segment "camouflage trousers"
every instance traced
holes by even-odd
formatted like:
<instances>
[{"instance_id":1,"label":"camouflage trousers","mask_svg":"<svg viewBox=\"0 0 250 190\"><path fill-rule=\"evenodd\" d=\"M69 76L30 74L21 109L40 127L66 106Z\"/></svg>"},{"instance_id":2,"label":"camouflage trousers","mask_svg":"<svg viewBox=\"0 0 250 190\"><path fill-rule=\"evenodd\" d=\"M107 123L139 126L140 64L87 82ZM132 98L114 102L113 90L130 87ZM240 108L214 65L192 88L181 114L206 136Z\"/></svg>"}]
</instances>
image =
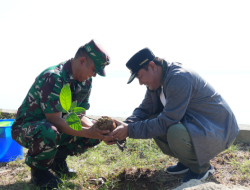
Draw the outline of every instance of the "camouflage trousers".
<instances>
[{"instance_id":1,"label":"camouflage trousers","mask_svg":"<svg viewBox=\"0 0 250 190\"><path fill-rule=\"evenodd\" d=\"M52 164L57 152L57 148L62 145L66 145L66 147L69 151L71 155L79 155L83 153L92 147L100 143L100 140L96 139L92 139L81 137L73 136L62 133L59 132L55 126L50 123L46 121L32 121L34 122L29 122L18 125L13 125L11 131L12 137L16 142L29 150L26 156L25 163L32 168L38 168L43 170L48 169L51 164Z\"/></svg>"}]
</instances>

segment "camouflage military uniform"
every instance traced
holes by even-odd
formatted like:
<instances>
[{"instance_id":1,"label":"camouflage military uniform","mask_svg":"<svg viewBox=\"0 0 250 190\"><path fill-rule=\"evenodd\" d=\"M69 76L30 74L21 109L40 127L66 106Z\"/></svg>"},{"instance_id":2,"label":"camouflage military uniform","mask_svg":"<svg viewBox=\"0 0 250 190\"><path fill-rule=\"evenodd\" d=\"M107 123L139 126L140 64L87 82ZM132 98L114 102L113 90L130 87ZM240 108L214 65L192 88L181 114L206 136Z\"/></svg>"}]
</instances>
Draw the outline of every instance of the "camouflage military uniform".
<instances>
[{"instance_id":1,"label":"camouflage military uniform","mask_svg":"<svg viewBox=\"0 0 250 190\"><path fill-rule=\"evenodd\" d=\"M72 155L79 155L89 148L98 144L99 140L90 139L82 137L78 137L60 133L55 126L48 122L46 120L45 114L58 112L55 107L59 102L59 95L62 88L66 83L70 84L72 95L72 101L77 101L77 106L85 108L86 110L90 108L89 100L92 84L92 78L84 82L80 82L73 80L72 73L71 60L66 61L43 71L35 80L22 104L19 108L17 114L16 119L12 127L12 138L21 145L29 149L26 158L25 163L32 168L38 168L44 170L48 168L52 164L57 151L57 145L66 145Z\"/></svg>"}]
</instances>

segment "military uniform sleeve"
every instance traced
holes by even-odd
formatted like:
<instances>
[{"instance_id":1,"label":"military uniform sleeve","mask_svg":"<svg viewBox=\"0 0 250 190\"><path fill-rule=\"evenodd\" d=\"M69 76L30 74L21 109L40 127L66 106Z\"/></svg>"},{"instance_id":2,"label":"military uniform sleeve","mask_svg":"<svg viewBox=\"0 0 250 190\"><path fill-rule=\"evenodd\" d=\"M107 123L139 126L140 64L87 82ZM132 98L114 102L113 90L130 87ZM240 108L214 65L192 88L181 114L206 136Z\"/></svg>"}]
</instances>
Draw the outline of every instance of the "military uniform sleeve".
<instances>
[{"instance_id":1,"label":"military uniform sleeve","mask_svg":"<svg viewBox=\"0 0 250 190\"><path fill-rule=\"evenodd\" d=\"M36 84L36 88L39 94L41 100L40 101L40 105L42 110L44 114L60 112L55 108L56 105L60 103L60 102L59 98L62 87L63 87L62 82L62 81L58 75L51 73L47 73L40 77Z\"/></svg>"},{"instance_id":2,"label":"military uniform sleeve","mask_svg":"<svg viewBox=\"0 0 250 190\"><path fill-rule=\"evenodd\" d=\"M142 139L153 138L157 136L160 136L167 133L169 127L177 123L181 120L185 113L191 98L192 94L192 85L190 81L184 77L180 76L173 76L168 83L165 90L166 98L166 104L162 113L158 117L154 119L141 121L129 124L129 138L135 138Z\"/></svg>"},{"instance_id":3,"label":"military uniform sleeve","mask_svg":"<svg viewBox=\"0 0 250 190\"><path fill-rule=\"evenodd\" d=\"M151 93L147 90L144 98L142 102L139 107L134 110L132 115L125 120L124 122L127 123L131 123L144 120L150 116L153 112L153 103L151 95Z\"/></svg>"}]
</instances>

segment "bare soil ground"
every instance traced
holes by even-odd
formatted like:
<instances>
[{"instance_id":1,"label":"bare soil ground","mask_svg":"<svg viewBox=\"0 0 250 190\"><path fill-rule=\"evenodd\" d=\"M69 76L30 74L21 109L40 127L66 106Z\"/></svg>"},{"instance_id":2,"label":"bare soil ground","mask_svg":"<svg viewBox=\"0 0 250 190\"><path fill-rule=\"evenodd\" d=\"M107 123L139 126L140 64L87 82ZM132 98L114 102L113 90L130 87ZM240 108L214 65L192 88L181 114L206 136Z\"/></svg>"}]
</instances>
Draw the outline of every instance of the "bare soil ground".
<instances>
[{"instance_id":1,"label":"bare soil ground","mask_svg":"<svg viewBox=\"0 0 250 190\"><path fill-rule=\"evenodd\" d=\"M221 153L216 157L211 160L211 163L215 169L215 174L204 181L205 182L213 182L217 184L221 184L229 186L238 185L245 187L250 187L250 171L249 165L245 166L248 168L245 168L241 165L246 161L250 162L250 145L243 143L237 143L238 147L238 151L235 153L229 152L225 152ZM162 170L155 170L131 168L123 171L119 176L120 179L118 188L115 188L115 190L123 190L127 189L144 190L173 189L181 185L180 181L184 176L186 174L180 175L172 175L168 174ZM238 163L232 163L232 160ZM243 168L241 170L239 164Z\"/></svg>"}]
</instances>

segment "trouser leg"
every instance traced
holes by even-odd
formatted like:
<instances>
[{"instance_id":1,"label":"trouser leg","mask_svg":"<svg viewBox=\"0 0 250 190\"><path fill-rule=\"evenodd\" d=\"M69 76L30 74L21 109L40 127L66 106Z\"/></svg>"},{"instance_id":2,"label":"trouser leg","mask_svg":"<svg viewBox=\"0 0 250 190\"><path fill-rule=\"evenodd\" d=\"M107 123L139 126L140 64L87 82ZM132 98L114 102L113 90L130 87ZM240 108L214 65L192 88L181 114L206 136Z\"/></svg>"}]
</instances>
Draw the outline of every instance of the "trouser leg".
<instances>
[{"instance_id":1,"label":"trouser leg","mask_svg":"<svg viewBox=\"0 0 250 190\"><path fill-rule=\"evenodd\" d=\"M24 124L18 126L12 129L12 138L18 142L21 145L29 149L29 150L26 156L25 163L29 166L34 169L38 168L39 169L44 170L48 169L53 162L58 150L57 145L61 146L62 145L69 149L64 151L69 155L79 155L88 149L98 144L99 140L90 139L82 137L73 136L58 132L57 128L48 122L44 121L35 121L33 122L28 122Z\"/></svg>"},{"instance_id":2,"label":"trouser leg","mask_svg":"<svg viewBox=\"0 0 250 190\"><path fill-rule=\"evenodd\" d=\"M210 165L210 161L206 163L201 166L199 166L196 154L191 140L190 136L185 127L183 124L180 123L172 126L168 129L167 138L169 145L169 146L176 158L178 158L181 163L188 167L194 172L198 174L199 174L203 173L207 171Z\"/></svg>"},{"instance_id":3,"label":"trouser leg","mask_svg":"<svg viewBox=\"0 0 250 190\"><path fill-rule=\"evenodd\" d=\"M196 154L189 134L184 125L180 123L174 125L169 128L167 134L165 134L161 136L155 137L154 139L156 143L162 151L165 154L179 159L179 161L187 167L188 167L194 172L200 174L206 172L210 165L210 161L206 163L201 166L199 166ZM151 116L150 115L149 119L157 118L158 114L155 114Z\"/></svg>"},{"instance_id":4,"label":"trouser leg","mask_svg":"<svg viewBox=\"0 0 250 190\"><path fill-rule=\"evenodd\" d=\"M169 146L167 139L167 134L163 134L165 135L154 137L156 138L153 138L158 146L164 154L168 155L172 157L176 157L175 156L170 147ZM152 114L148 119L152 119L157 118L160 113L154 113L156 114Z\"/></svg>"},{"instance_id":5,"label":"trouser leg","mask_svg":"<svg viewBox=\"0 0 250 190\"><path fill-rule=\"evenodd\" d=\"M101 142L99 139L93 139L81 137L73 136L62 133L61 136L60 140L57 143L57 145L63 146L67 147L67 148L69 151L70 152L69 155L79 155L83 153L88 150L88 149L93 147L97 145Z\"/></svg>"},{"instance_id":6,"label":"trouser leg","mask_svg":"<svg viewBox=\"0 0 250 190\"><path fill-rule=\"evenodd\" d=\"M175 156L170 147L169 146L168 142L167 141L167 133L166 135L160 136L153 138L158 146L164 154L168 155L172 157L176 157Z\"/></svg>"}]
</instances>

